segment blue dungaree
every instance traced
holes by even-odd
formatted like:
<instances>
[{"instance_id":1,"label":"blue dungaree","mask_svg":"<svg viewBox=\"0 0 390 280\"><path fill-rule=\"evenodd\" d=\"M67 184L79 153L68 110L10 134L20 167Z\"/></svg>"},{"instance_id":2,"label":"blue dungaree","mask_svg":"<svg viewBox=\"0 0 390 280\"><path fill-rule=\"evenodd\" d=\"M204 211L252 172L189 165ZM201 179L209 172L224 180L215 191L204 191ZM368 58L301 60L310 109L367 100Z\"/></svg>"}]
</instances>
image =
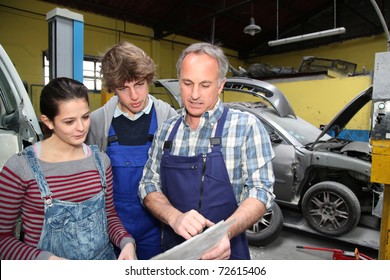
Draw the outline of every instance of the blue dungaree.
<instances>
[{"instance_id":1,"label":"blue dungaree","mask_svg":"<svg viewBox=\"0 0 390 280\"><path fill-rule=\"evenodd\" d=\"M221 137L228 109L225 108L223 114L219 120L214 137L209 139L212 146L212 151L208 153L190 157L171 155L170 150L178 128L182 120L179 118L170 134L168 139L164 144L164 152L161 159L160 174L163 193L166 195L172 205L184 213L194 208L205 217L215 223L226 219L234 213L238 206L235 198L221 150ZM231 239L231 254L230 259L250 259L249 249L245 233L245 232ZM169 249L183 242L185 239L178 235L168 226L164 226L162 243L164 251Z\"/></svg>"},{"instance_id":2,"label":"blue dungaree","mask_svg":"<svg viewBox=\"0 0 390 280\"><path fill-rule=\"evenodd\" d=\"M157 128L157 120L154 105L151 110L152 116L151 123L149 129L149 140L145 145L129 146L121 145L116 141L110 143L107 148L107 153L111 160L114 180L114 204L119 217L127 230L133 236L136 241L136 252L138 260L149 259L157 254L161 253L161 223L151 215L147 208L141 205L138 195L138 189L144 166L148 158L148 151L151 146L152 138ZM115 139L116 134L111 124L109 131L109 139Z\"/></svg>"},{"instance_id":3,"label":"blue dungaree","mask_svg":"<svg viewBox=\"0 0 390 280\"><path fill-rule=\"evenodd\" d=\"M79 203L59 200L51 197L52 193L44 176L32 146L27 147L23 152L38 184L42 199L44 200L44 222L40 239L38 245L38 249L51 252L56 256L68 259L81 260L93 260L116 259L113 248L108 235L106 209L105 205L106 185L105 171L99 153L98 146L91 145L92 155L99 172L102 184L102 189L98 194L87 200Z\"/></svg>"}]
</instances>

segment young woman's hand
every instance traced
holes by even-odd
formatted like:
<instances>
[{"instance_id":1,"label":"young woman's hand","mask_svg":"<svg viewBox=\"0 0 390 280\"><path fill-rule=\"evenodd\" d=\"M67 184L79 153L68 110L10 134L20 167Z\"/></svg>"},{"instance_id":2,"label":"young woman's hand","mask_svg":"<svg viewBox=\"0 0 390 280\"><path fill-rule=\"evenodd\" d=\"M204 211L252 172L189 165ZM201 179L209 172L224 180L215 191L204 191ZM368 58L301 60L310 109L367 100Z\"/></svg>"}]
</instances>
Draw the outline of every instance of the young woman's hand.
<instances>
[{"instance_id":1,"label":"young woman's hand","mask_svg":"<svg viewBox=\"0 0 390 280\"><path fill-rule=\"evenodd\" d=\"M131 243L127 243L121 251L120 256L119 254L118 260L136 260L137 258L135 250L135 244Z\"/></svg>"},{"instance_id":2,"label":"young woman's hand","mask_svg":"<svg viewBox=\"0 0 390 280\"><path fill-rule=\"evenodd\" d=\"M65 260L67 259L59 257L54 255L53 255L51 256L50 256L48 260Z\"/></svg>"}]
</instances>

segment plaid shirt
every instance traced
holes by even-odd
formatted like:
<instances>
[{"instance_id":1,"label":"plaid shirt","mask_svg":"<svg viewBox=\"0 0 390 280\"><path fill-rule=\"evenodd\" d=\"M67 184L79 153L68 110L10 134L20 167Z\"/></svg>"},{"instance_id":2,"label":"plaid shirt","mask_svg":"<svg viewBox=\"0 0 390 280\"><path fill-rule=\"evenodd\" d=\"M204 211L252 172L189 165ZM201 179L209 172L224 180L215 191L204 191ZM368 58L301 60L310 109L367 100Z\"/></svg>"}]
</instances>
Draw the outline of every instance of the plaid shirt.
<instances>
[{"instance_id":1,"label":"plaid shirt","mask_svg":"<svg viewBox=\"0 0 390 280\"><path fill-rule=\"evenodd\" d=\"M252 114L232 109L229 109L223 131L221 149L232 186L238 204L249 197L256 198L262 202L268 209L272 207L274 199L273 186L275 180L271 161L275 155L271 145L270 139L268 134L261 122ZM139 195L142 201L146 195L152 192L157 191L161 192L160 175L160 164L164 142L168 137L178 118L183 118L172 144L171 155L191 156L208 153L211 149L209 138L214 136L218 120L222 115L224 107L219 99L216 106L211 110L204 113L201 117L199 127L195 130L191 130L185 119L186 111L183 107L182 114L169 119L158 129L155 135L153 144L149 152L149 158L145 166L143 177L140 183L139 190Z\"/></svg>"}]
</instances>

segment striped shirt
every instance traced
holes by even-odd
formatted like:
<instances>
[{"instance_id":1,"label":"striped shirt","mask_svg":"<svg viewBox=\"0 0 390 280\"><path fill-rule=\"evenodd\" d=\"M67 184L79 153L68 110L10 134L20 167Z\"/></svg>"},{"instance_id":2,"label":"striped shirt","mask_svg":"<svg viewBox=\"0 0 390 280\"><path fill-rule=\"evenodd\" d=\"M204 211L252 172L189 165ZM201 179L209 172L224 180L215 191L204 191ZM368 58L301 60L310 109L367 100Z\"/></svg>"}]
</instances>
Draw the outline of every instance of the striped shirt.
<instances>
[{"instance_id":1,"label":"striped shirt","mask_svg":"<svg viewBox=\"0 0 390 280\"><path fill-rule=\"evenodd\" d=\"M0 173L0 259L46 259L53 254L37 249L42 229L44 216L44 204L37 183L29 166L24 156L20 154L15 154L6 163ZM100 192L102 188L99 174L92 157L90 153L85 159L74 161L50 163L39 160L40 165L52 192L52 197L61 200L75 202L81 202L94 196ZM134 241L124 228L116 213L113 202L113 178L109 157L105 154L101 153L106 170L107 187L106 206L109 238L114 244L122 249L125 244ZM19 213L20 213L24 235L24 241L19 241L14 234Z\"/></svg>"},{"instance_id":2,"label":"striped shirt","mask_svg":"<svg viewBox=\"0 0 390 280\"><path fill-rule=\"evenodd\" d=\"M267 209L271 209L275 197L273 193L273 185L275 180L271 161L275 155L267 132L261 122L252 114L232 109L229 109L223 131L221 149L232 186L238 204L250 197L255 198L262 202ZM158 130L155 135L153 144L149 152L149 158L144 169L144 173L139 188L139 195L142 201L148 193L157 191L161 193L160 176L160 164L164 142L168 137L178 118L183 118L172 144L171 155L192 156L211 152L210 138L214 136L218 121L222 114L224 107L220 99L214 109L206 112L201 116L200 123L196 130L191 129L185 120L187 110L183 109L182 114L168 119Z\"/></svg>"}]
</instances>

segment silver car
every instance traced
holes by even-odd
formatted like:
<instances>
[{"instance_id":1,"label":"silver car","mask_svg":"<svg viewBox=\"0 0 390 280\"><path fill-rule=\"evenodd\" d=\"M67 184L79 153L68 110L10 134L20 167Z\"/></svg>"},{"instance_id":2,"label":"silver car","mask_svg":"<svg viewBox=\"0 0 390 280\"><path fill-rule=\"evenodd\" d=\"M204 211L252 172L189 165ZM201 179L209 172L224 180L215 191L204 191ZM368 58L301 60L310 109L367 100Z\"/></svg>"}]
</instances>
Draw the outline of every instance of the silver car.
<instances>
[{"instance_id":1,"label":"silver car","mask_svg":"<svg viewBox=\"0 0 390 280\"><path fill-rule=\"evenodd\" d=\"M368 142L360 142L339 138L340 134L347 123L364 105L371 101L372 91L371 87L361 93L353 100L322 130L297 116L286 98L280 90L271 84L258 80L246 78L228 78L224 88L224 95L231 91L249 94L259 97L259 102L232 102L224 103L227 107L249 112L258 117L269 133L276 156L273 161L273 166L276 179L274 190L277 204L246 232L250 245L265 246L277 238L283 228L283 215L279 206L295 209L301 213L309 225L320 234L327 236L341 236L355 228L361 219L363 213L370 215L375 219L379 219L383 193L383 185L370 182L371 166L371 148ZM178 80L158 80L155 86L163 86L176 98L179 105L181 105Z\"/></svg>"},{"instance_id":2,"label":"silver car","mask_svg":"<svg viewBox=\"0 0 390 280\"><path fill-rule=\"evenodd\" d=\"M0 170L1 170L6 160L13 154L21 151L26 146L30 145L42 138L42 132L36 115L25 87L9 57L2 46L0 44L0 141L1 145L0 152Z\"/></svg>"}]
</instances>

